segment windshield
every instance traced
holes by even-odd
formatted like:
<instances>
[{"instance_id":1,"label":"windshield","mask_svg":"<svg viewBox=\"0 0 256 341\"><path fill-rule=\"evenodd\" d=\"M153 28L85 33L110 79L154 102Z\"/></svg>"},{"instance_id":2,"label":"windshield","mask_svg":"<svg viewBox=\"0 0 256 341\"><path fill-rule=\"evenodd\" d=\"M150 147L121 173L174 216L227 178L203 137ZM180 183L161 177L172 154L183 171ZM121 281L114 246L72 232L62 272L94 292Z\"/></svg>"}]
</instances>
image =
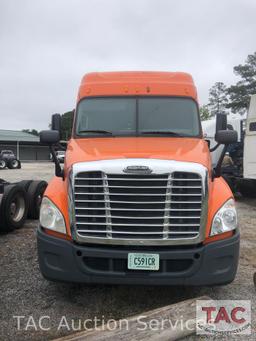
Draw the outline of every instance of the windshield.
<instances>
[{"instance_id":1,"label":"windshield","mask_svg":"<svg viewBox=\"0 0 256 341\"><path fill-rule=\"evenodd\" d=\"M127 98L109 97L107 98L91 98L82 100L78 106L76 116L76 135L82 136L95 135L133 136L136 135L164 135L197 137L200 136L200 125L199 121L198 108L195 102L191 98L167 97L147 97Z\"/></svg>"}]
</instances>

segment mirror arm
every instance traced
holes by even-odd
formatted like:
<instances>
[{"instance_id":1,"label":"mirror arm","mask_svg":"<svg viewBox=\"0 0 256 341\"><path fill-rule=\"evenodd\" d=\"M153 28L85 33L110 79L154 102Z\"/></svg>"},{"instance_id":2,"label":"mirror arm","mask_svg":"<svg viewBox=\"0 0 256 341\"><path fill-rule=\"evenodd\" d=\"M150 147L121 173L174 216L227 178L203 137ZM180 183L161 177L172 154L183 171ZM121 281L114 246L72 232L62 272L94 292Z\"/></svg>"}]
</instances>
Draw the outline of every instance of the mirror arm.
<instances>
[{"instance_id":1,"label":"mirror arm","mask_svg":"<svg viewBox=\"0 0 256 341\"><path fill-rule=\"evenodd\" d=\"M216 150L216 149L222 144L218 143L212 148L210 148L210 152L212 152Z\"/></svg>"},{"instance_id":2,"label":"mirror arm","mask_svg":"<svg viewBox=\"0 0 256 341\"><path fill-rule=\"evenodd\" d=\"M55 175L58 177L62 177L64 181L64 173L57 158L55 151L53 147L53 145L51 145L49 146L55 165Z\"/></svg>"},{"instance_id":3,"label":"mirror arm","mask_svg":"<svg viewBox=\"0 0 256 341\"><path fill-rule=\"evenodd\" d=\"M225 144L223 149L221 153L220 157L216 166L213 170L212 175L212 181L215 178L217 178L221 176L221 168L224 157L227 151L228 145L229 144Z\"/></svg>"},{"instance_id":4,"label":"mirror arm","mask_svg":"<svg viewBox=\"0 0 256 341\"><path fill-rule=\"evenodd\" d=\"M55 146L60 150L65 151L66 151L66 148L63 147L60 142Z\"/></svg>"}]
</instances>

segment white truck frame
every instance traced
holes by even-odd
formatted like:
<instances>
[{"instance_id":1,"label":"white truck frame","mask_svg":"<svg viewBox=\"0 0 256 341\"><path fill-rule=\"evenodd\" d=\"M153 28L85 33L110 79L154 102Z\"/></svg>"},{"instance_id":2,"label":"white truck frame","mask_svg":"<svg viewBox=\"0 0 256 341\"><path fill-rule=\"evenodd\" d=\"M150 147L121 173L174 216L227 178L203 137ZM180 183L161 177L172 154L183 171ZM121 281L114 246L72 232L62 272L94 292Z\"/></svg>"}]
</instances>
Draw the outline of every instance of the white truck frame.
<instances>
[{"instance_id":1,"label":"white truck frame","mask_svg":"<svg viewBox=\"0 0 256 341\"><path fill-rule=\"evenodd\" d=\"M256 124L256 95L252 95L251 98L250 105L248 113L246 125L246 129L244 141L244 178L252 179L256 179Z\"/></svg>"},{"instance_id":2,"label":"white truck frame","mask_svg":"<svg viewBox=\"0 0 256 341\"><path fill-rule=\"evenodd\" d=\"M246 194L256 196L256 94L251 96L250 104L247 116L231 115L227 115L227 122L230 129L236 130L238 134L238 142L243 143L243 171L239 176L235 175L232 177L232 181L227 181L232 188L231 182L238 184L236 187L237 190L237 186L243 194ZM211 150L216 144L215 140L216 122L216 118L215 118L202 122L202 126L205 138L205 139L209 141ZM218 148L211 152L213 166L215 166L224 147L220 146ZM232 189L234 191L234 185Z\"/></svg>"}]
</instances>

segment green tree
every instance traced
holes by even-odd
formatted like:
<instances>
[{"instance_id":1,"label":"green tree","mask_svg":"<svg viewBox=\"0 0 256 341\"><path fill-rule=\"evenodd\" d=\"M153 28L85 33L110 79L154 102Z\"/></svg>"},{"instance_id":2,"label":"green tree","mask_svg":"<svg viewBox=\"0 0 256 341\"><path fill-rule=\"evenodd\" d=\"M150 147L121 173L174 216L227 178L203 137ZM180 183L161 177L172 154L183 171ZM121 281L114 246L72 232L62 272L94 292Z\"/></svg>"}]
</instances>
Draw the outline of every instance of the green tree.
<instances>
[{"instance_id":1,"label":"green tree","mask_svg":"<svg viewBox=\"0 0 256 341\"><path fill-rule=\"evenodd\" d=\"M35 136L39 136L39 132L35 129L24 129L21 131L34 135Z\"/></svg>"},{"instance_id":2,"label":"green tree","mask_svg":"<svg viewBox=\"0 0 256 341\"><path fill-rule=\"evenodd\" d=\"M227 90L230 99L230 103L226 106L231 109L231 111L235 113L240 112L244 112L248 107L250 100L250 95L256 94L256 52L248 56L246 60L244 65L240 64L234 67L234 73L241 78L235 85L230 86Z\"/></svg>"},{"instance_id":3,"label":"green tree","mask_svg":"<svg viewBox=\"0 0 256 341\"><path fill-rule=\"evenodd\" d=\"M201 120L204 121L209 119L213 116L210 112L208 108L208 105L204 105L200 107L199 111Z\"/></svg>"},{"instance_id":4,"label":"green tree","mask_svg":"<svg viewBox=\"0 0 256 341\"><path fill-rule=\"evenodd\" d=\"M216 115L218 113L225 112L227 107L228 101L227 92L227 88L224 83L220 82L217 82L210 88L209 93L209 102L208 107L212 115Z\"/></svg>"},{"instance_id":5,"label":"green tree","mask_svg":"<svg viewBox=\"0 0 256 341\"><path fill-rule=\"evenodd\" d=\"M65 113L61 116L61 138L62 140L66 140L70 139L71 135L73 122L74 110L73 111L69 111Z\"/></svg>"}]
</instances>

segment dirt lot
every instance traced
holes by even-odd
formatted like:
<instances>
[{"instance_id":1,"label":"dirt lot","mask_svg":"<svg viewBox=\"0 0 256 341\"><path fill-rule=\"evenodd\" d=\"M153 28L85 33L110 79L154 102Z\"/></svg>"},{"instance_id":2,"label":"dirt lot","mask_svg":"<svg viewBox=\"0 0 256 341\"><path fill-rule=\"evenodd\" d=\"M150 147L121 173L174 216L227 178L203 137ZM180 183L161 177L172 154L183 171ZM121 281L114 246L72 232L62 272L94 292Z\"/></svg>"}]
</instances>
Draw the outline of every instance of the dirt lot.
<instances>
[{"instance_id":1,"label":"dirt lot","mask_svg":"<svg viewBox=\"0 0 256 341\"><path fill-rule=\"evenodd\" d=\"M54 173L54 165L52 162L46 163L48 162L42 162L40 163L22 163L22 167L21 169L13 170L6 169L0 171L0 178L2 178L7 181L13 182L23 180L27 180L31 179L36 180L44 180L48 181L53 177Z\"/></svg>"},{"instance_id":2,"label":"dirt lot","mask_svg":"<svg viewBox=\"0 0 256 341\"><path fill-rule=\"evenodd\" d=\"M256 270L256 200L240 198L237 203L238 207L241 232L241 250L239 270L235 281L229 285L211 288L201 287L194 288L188 287L119 286L88 285L78 285L51 283L42 278L38 268L35 235L37 222L28 221L25 227L12 233L0 236L0 340L46 340L71 333L66 326L58 330L62 316L66 316L69 327L74 319L74 328L79 327L79 319L83 320L96 317L101 320L116 319L123 318L178 301L203 295L208 295L215 299L247 299L252 301L252 317L254 332L250 337L238 338L242 340L256 340L256 334L256 294L252 278L253 274ZM10 171L1 171L0 176L11 181L26 179L44 179L49 180L53 173L53 164L24 164L22 170ZM39 330L38 321L41 316L47 316L42 323L44 328L51 328L45 331ZM17 327L17 315L24 316L21 320L20 331ZM189 340L199 340L195 336ZM27 320L33 315L33 319Z\"/></svg>"}]
</instances>

